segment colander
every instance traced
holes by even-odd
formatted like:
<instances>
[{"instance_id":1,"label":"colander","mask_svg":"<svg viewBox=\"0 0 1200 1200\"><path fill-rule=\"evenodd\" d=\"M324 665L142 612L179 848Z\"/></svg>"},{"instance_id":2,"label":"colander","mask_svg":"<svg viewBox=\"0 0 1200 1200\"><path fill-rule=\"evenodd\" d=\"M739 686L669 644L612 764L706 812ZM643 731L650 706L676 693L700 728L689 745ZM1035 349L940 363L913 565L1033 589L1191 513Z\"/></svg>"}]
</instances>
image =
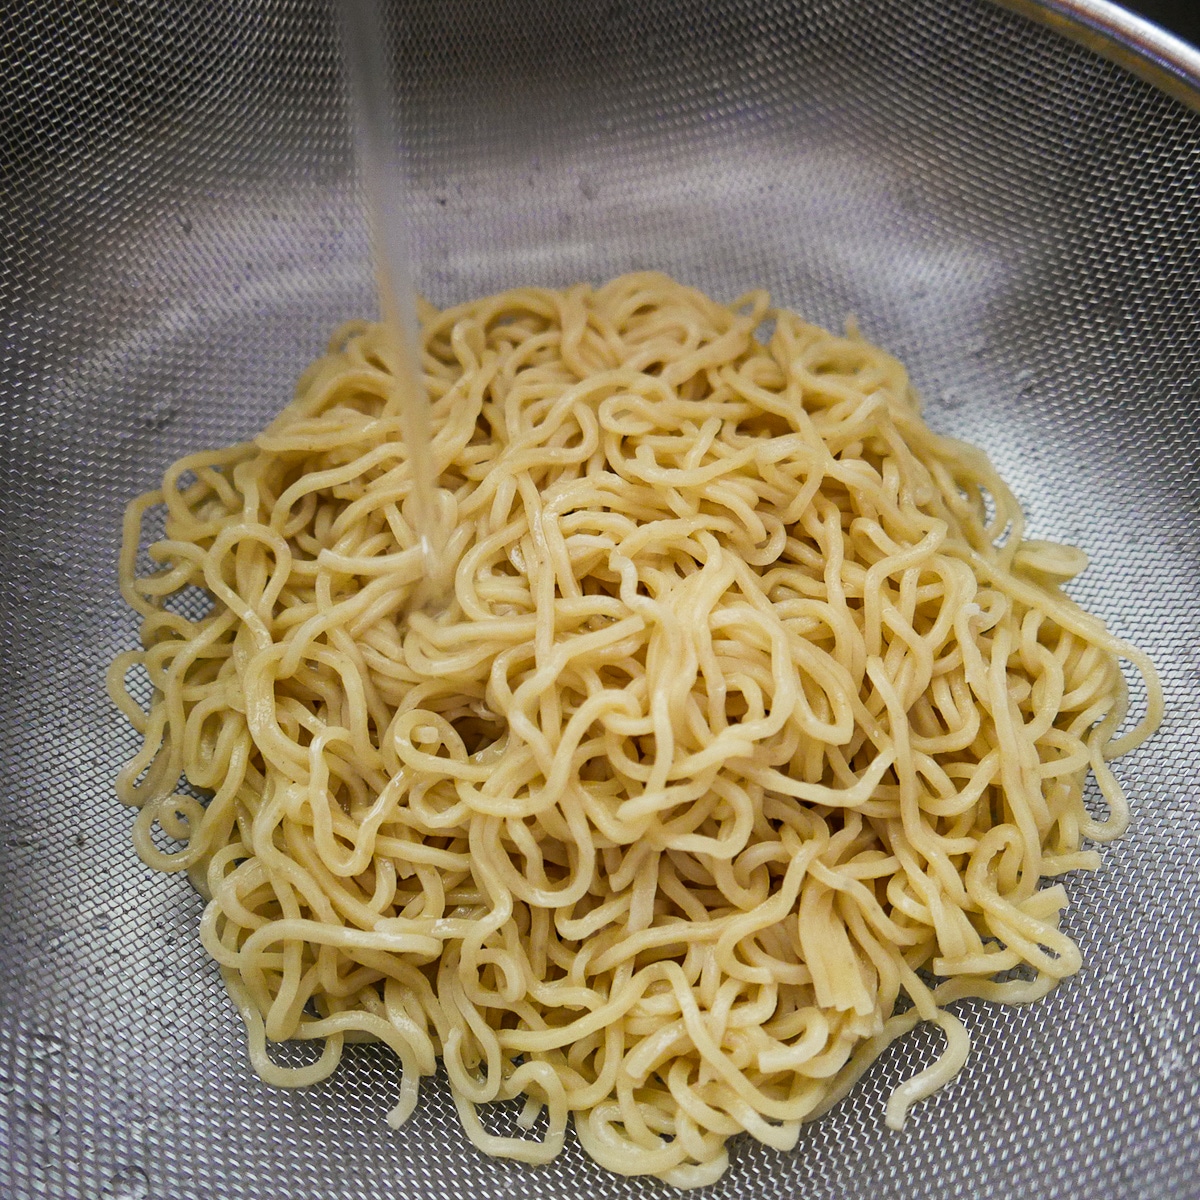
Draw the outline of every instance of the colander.
<instances>
[{"instance_id":1,"label":"colander","mask_svg":"<svg viewBox=\"0 0 1200 1200\"><path fill-rule=\"evenodd\" d=\"M440 303L522 283L558 285L654 266L725 299L760 284L811 318L836 326L848 315L909 365L934 427L984 445L1029 510L1033 534L1077 543L1092 559L1074 594L1158 660L1169 702L1163 731L1119 766L1136 818L1097 873L1070 878L1067 929L1082 945L1085 968L1032 1008L957 1005L976 1045L967 1069L894 1134L882 1125L885 1096L936 1054L941 1035L922 1028L891 1048L841 1106L807 1127L792 1154L737 1140L729 1172L705 1195L739 1200L1176 1199L1200 1197L1200 518L1200 114L1198 56L1100 0L647 0L406 0L393 14L422 289ZM122 506L183 452L238 440L264 425L338 322L374 311L366 238L347 136L333 14L322 0L20 0L0 15L4 179L0 221L0 657L0 1196L73 1200L407 1200L668 1197L666 1184L602 1173L572 1139L555 1163L538 1169L482 1157L460 1132L444 1077L427 1081L417 1114L398 1132L383 1124L398 1089L399 1064L380 1046L353 1046L333 1079L307 1090L272 1090L249 1071L239 1020L195 934L202 903L182 876L154 875L137 860L111 781L136 738L103 695L103 668L137 633L114 580ZM301 1063L312 1048L281 1045L280 1060Z\"/></svg>"}]
</instances>

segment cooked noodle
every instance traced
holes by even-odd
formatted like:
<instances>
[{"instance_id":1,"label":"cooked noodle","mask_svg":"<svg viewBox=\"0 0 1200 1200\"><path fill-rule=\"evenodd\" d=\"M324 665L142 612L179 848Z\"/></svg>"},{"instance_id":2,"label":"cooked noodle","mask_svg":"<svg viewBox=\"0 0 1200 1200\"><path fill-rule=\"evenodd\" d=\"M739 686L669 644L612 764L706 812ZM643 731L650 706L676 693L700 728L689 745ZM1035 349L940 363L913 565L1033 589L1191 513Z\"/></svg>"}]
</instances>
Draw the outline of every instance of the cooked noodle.
<instances>
[{"instance_id":1,"label":"cooked noodle","mask_svg":"<svg viewBox=\"0 0 1200 1200\"><path fill-rule=\"evenodd\" d=\"M1129 807L1107 763L1154 730L1162 702L1152 664L1060 590L1087 562L1077 550L1023 539L1021 510L981 452L926 427L902 366L855 334L837 338L752 293L727 308L658 274L635 274L594 289L521 289L424 316L423 374L432 402L438 510L454 596L442 612L420 611L409 469L380 327L352 322L301 379L294 402L253 442L184 458L127 510L122 591L142 616L143 649L114 661L109 688L145 742L118 780L146 863L188 872L208 899L200 930L246 1023L253 1067L270 1084L308 1084L332 1073L346 1041L380 1039L399 1055L404 1077L392 1124L405 1120L440 1055L467 1135L484 1151L537 1164L559 1153L569 1113L585 1150L606 1168L691 1188L719 1177L734 1133L791 1149L802 1123L834 1103L889 1041L922 1020L939 1024L948 1043L937 1063L897 1089L886 1113L890 1126L960 1069L970 1038L946 1004L970 995L1013 1004L1036 999L1081 965L1078 946L1058 928L1067 893L1040 881L1100 864L1082 840L1109 841L1126 829ZM479 1106L521 1096L526 1129L545 1111L541 1140L488 1133ZM318 1061L292 1070L271 1061L266 1043L294 1037L324 1042ZM135 571L144 514L163 503L168 511L152 574ZM1128 733L1122 657L1145 679L1149 711ZM166 600L189 585L208 592L214 607L195 621ZM156 688L147 713L125 688L136 663ZM1108 807L1099 819L1083 803L1089 769ZM167 853L155 828L186 846ZM183 777L210 802L176 791Z\"/></svg>"}]
</instances>

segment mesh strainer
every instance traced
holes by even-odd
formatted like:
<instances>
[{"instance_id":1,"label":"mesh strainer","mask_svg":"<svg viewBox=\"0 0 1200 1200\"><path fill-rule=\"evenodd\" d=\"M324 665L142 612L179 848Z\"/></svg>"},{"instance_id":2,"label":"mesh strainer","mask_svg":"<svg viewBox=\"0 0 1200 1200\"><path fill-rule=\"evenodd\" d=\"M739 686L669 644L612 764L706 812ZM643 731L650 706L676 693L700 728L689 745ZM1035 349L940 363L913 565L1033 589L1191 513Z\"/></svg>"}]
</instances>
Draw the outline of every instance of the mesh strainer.
<instances>
[{"instance_id":1,"label":"mesh strainer","mask_svg":"<svg viewBox=\"0 0 1200 1200\"><path fill-rule=\"evenodd\" d=\"M1119 767L1135 804L1135 826L1094 875L1072 880L1068 926L1084 948L1085 970L1031 1010L959 1005L976 1043L969 1067L895 1135L881 1125L884 1096L936 1052L937 1035L919 1030L886 1053L847 1102L808 1128L791 1155L740 1142L714 1198L1160 1197L1200 1197L1200 747L1200 511L1200 115L1057 32L980 0L409 0L398 37L424 290L442 303L522 282L561 284L653 265L726 299L761 283L814 319L836 324L848 313L910 365L934 426L985 445L1028 508L1035 534L1079 543L1094 560L1075 594L1159 661L1169 701L1163 732ZM444 1079L428 1082L418 1114L398 1133L382 1124L398 1085L398 1064L377 1046L353 1047L334 1079L304 1092L266 1089L248 1070L238 1020L195 936L200 903L183 878L153 875L135 859L111 780L135 739L101 693L102 668L135 634L113 578L121 505L185 450L229 442L264 425L337 321L373 309L364 229L354 193L331 17L321 0L25 2L2 14L4 201L0 217L0 516L4 517L0 780L0 1191L4 1196L178 1200L666 1196L663 1184L604 1176L573 1143L553 1166L533 1169L481 1157L458 1130ZM1114 14L1098 0L1052 0L1061 23L1084 13L1094 36ZM1187 62L1159 48L1158 76L1188 95Z\"/></svg>"}]
</instances>

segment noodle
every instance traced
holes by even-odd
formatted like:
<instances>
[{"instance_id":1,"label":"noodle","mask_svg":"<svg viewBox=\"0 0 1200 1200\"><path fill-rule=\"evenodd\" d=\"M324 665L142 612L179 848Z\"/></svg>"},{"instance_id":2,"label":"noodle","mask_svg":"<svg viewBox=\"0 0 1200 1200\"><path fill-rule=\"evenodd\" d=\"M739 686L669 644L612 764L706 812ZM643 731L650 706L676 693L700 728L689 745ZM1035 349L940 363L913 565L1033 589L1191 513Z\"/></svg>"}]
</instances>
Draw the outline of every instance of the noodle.
<instances>
[{"instance_id":1,"label":"noodle","mask_svg":"<svg viewBox=\"0 0 1200 1200\"><path fill-rule=\"evenodd\" d=\"M1145 739L1161 718L1161 693L1151 663L1060 590L1087 562L1074 549L1022 539L1022 511L981 452L928 429L900 364L853 333L838 338L751 293L728 308L654 273L564 290L519 289L422 317L442 552L454 571L453 599L437 614L412 604L421 570L412 519L412 480L379 326L349 323L300 381L295 399L254 442L185 457L127 511L122 592L141 616L143 649L117 657L109 689L144 741L117 781L142 859L159 870L187 870L208 901L199 931L246 1023L252 1065L269 1084L306 1085L332 1073L346 1041L385 1041L404 1065L395 1125L416 1106L419 1080L442 1058L467 1135L485 1152L540 1164L560 1151L569 1114L586 1152L608 1169L693 1188L718 1178L735 1133L789 1150L802 1124L835 1103L888 1042L924 1020L946 1033L946 1052L892 1096L888 1125L954 1075L968 1055L969 1034L945 1006L964 997L1030 1002L1080 967L1079 948L1058 928L1067 893L1041 880L1100 864L1083 842L1119 837L1130 813L1107 761ZM524 1097L523 1129L545 1112L541 1139L488 1133L481 1106ZM275 1064L266 1045L292 1037L324 1042L319 1060L298 1069ZM1122 657L1145 679L1149 711L1127 733ZM166 534L149 549L157 571L136 573L143 516L165 504ZM171 598L189 586L208 593L211 611L193 620ZM125 687L135 664L155 687L146 712ZM1098 819L1083 804L1090 770L1108 806Z\"/></svg>"}]
</instances>

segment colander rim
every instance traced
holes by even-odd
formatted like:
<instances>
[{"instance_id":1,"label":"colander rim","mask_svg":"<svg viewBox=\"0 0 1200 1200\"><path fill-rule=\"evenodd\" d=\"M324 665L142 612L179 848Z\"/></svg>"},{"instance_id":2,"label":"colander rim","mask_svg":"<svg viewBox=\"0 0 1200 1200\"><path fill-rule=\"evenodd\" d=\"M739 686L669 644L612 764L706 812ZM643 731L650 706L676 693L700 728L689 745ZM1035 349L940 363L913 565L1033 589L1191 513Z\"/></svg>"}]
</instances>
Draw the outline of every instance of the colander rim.
<instances>
[{"instance_id":1,"label":"colander rim","mask_svg":"<svg viewBox=\"0 0 1200 1200\"><path fill-rule=\"evenodd\" d=\"M1194 110L1200 111L1200 50L1152 22L1131 12L1110 0L990 0L995 4L1018 13L1055 30L1125 68Z\"/></svg>"}]
</instances>

